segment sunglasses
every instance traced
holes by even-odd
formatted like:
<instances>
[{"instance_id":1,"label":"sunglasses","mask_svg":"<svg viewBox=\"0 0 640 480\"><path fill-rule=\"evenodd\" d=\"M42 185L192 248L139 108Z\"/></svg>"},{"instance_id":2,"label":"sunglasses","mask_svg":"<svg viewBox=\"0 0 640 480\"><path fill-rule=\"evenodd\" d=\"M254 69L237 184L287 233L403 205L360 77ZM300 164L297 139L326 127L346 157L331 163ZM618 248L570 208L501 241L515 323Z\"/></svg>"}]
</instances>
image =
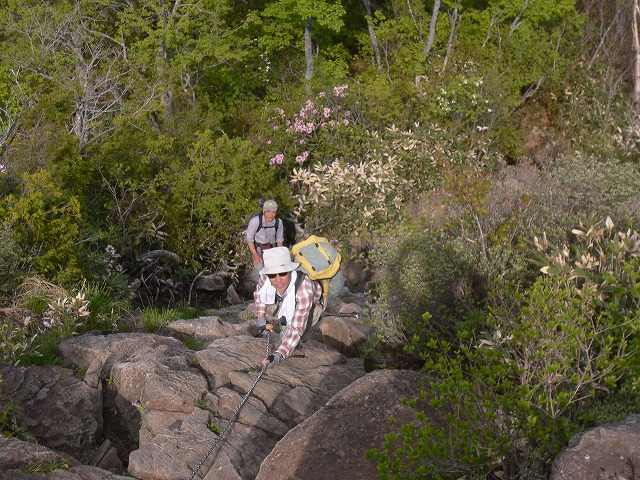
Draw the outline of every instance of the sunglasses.
<instances>
[{"instance_id":1,"label":"sunglasses","mask_svg":"<svg viewBox=\"0 0 640 480\"><path fill-rule=\"evenodd\" d=\"M276 277L276 276L280 277L284 277L290 273L291 272L280 272L282 273L272 274L267 274L267 277L270 279L272 279Z\"/></svg>"}]
</instances>

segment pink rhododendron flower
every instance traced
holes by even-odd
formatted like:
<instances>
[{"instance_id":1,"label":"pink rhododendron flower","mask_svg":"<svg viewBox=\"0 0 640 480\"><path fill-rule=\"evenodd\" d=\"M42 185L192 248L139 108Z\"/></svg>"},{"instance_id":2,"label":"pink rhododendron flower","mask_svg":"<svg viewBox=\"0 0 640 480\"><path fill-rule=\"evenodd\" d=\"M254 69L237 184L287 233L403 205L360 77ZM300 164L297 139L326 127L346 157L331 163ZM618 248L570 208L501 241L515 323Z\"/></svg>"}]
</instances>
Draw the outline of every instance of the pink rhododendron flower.
<instances>
[{"instance_id":1,"label":"pink rhododendron flower","mask_svg":"<svg viewBox=\"0 0 640 480\"><path fill-rule=\"evenodd\" d=\"M282 153L280 153L271 158L269 163L271 167L272 166L282 164L282 163L284 159L284 154Z\"/></svg>"},{"instance_id":2,"label":"pink rhododendron flower","mask_svg":"<svg viewBox=\"0 0 640 480\"><path fill-rule=\"evenodd\" d=\"M296 162L301 163L305 161L308 157L309 156L309 152L308 151L304 151L302 155L300 155L296 156Z\"/></svg>"}]
</instances>

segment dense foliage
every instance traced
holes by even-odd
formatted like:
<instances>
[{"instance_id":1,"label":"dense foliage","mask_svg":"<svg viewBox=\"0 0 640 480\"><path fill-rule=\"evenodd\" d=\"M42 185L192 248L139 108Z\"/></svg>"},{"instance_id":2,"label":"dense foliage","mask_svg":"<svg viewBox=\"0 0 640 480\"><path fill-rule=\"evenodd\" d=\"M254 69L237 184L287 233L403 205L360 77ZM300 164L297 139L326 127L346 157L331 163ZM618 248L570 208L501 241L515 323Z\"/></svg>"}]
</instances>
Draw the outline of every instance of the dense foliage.
<instances>
[{"instance_id":1,"label":"dense foliage","mask_svg":"<svg viewBox=\"0 0 640 480\"><path fill-rule=\"evenodd\" d=\"M28 320L3 319L0 330L1 360L12 363L55 363L57 340L91 329L120 331L131 299L179 304L197 274L250 260L241 233L262 198L276 198L282 216L342 244L345 260L360 260L377 272L370 288L379 307L373 319L380 334L369 358L381 366L406 366L428 370L437 380L428 388L436 408L455 405L450 436L432 426L422 413L389 437L389 448L375 453L381 478L502 474L502 478L537 478L569 436L595 418L598 404L620 400L620 392L635 391L633 364L637 357L638 266L637 245L640 125L630 100L631 0L464 0L377 2L288 0L175 2L82 0L7 0L0 3L0 304L28 310ZM143 328L155 331L179 314L156 305L143 316ZM143 263L141 255L157 250L169 252L174 263ZM373 245L372 249L350 251L352 244ZM546 353L529 359L529 350Z\"/></svg>"}]
</instances>

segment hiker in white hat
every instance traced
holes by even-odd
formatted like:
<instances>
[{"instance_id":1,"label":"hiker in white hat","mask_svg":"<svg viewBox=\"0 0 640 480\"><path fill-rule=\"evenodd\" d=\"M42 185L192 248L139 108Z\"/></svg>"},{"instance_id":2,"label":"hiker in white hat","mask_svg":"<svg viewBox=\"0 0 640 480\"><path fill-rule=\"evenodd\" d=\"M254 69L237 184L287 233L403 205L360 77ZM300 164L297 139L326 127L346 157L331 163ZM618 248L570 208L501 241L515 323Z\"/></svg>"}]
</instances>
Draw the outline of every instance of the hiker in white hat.
<instances>
[{"instance_id":1,"label":"hiker in white hat","mask_svg":"<svg viewBox=\"0 0 640 480\"><path fill-rule=\"evenodd\" d=\"M253 258L253 277L254 281L258 281L258 271L263 267L263 255L265 250L278 246L283 246L284 242L284 232L283 223L281 219L277 217L277 212L278 204L273 200L266 200L262 206L262 212L251 218L245 232L245 239Z\"/></svg>"},{"instance_id":2,"label":"hiker in white hat","mask_svg":"<svg viewBox=\"0 0 640 480\"><path fill-rule=\"evenodd\" d=\"M290 356L297 350L301 356L305 356L301 341L304 341L312 326L318 322L324 309L321 286L302 272L297 270L299 263L293 262L289 250L285 247L275 247L264 252L264 265L260 272L260 278L254 295L258 332L258 336L263 336L266 330L273 330L273 323L280 327L281 343L274 353L265 358L262 362L263 366L275 365L281 360ZM267 316L275 320L267 325Z\"/></svg>"}]
</instances>

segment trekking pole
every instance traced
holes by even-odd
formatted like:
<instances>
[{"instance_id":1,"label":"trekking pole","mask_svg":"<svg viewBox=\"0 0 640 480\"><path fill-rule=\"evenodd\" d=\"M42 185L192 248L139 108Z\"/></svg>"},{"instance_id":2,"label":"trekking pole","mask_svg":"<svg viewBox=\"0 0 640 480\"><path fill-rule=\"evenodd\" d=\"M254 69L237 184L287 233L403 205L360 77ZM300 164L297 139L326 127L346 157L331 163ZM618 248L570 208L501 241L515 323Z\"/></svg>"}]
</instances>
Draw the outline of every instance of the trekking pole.
<instances>
[{"instance_id":1,"label":"trekking pole","mask_svg":"<svg viewBox=\"0 0 640 480\"><path fill-rule=\"evenodd\" d=\"M227 431L235 420L250 395L268 366L269 365L263 365L258 375L253 384L248 391L233 414L228 421L225 427L218 437L209 449L205 455L193 471L188 480L193 480L195 476L219 442L223 438ZM267 330L268 334L267 339L266 356L269 356L270 352L271 334L271 330Z\"/></svg>"}]
</instances>

